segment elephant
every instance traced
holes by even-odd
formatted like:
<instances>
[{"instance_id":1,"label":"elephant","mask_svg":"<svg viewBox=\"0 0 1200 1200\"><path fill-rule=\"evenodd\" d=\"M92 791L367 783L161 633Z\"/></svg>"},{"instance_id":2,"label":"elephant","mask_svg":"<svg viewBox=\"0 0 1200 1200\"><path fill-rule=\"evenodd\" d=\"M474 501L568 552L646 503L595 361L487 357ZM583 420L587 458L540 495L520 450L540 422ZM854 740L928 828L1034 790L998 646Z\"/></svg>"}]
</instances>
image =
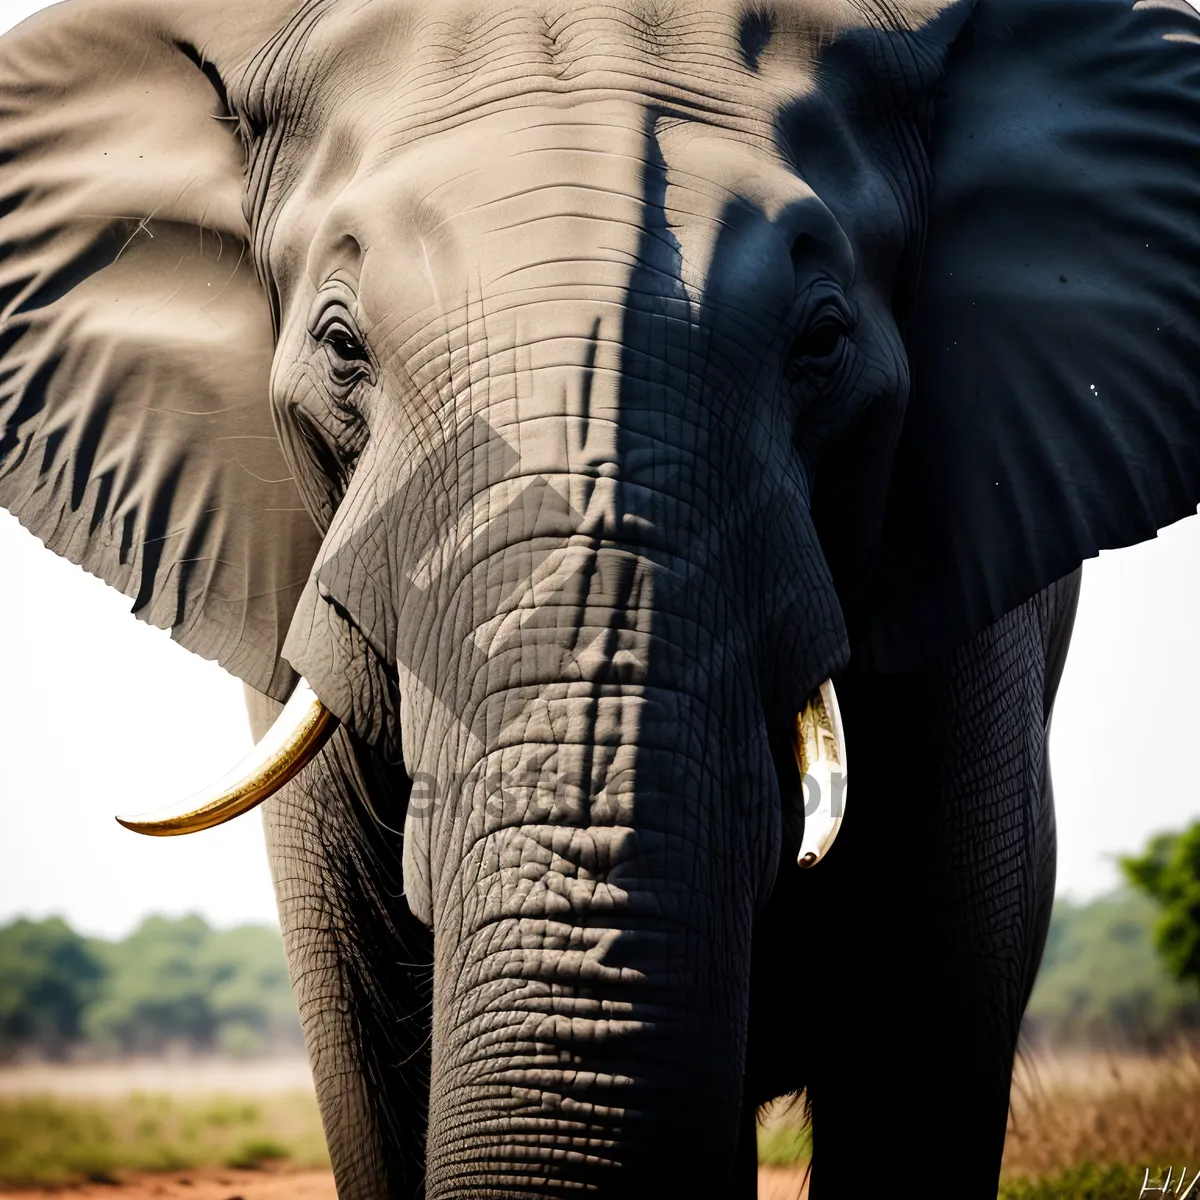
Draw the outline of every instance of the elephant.
<instances>
[{"instance_id":1,"label":"elephant","mask_svg":"<svg viewBox=\"0 0 1200 1200\"><path fill-rule=\"evenodd\" d=\"M0 38L0 502L45 544L130 597L133 613L243 680L256 736L275 739L235 808L261 802L279 914L340 1198L754 1195L756 1114L767 1101L803 1092L812 1121L812 1196L880 1194L900 1169L965 1198L996 1196L1017 1033L1046 936L1057 852L1046 737L1087 557L1149 538L1200 502L1200 16L1181 0L301 0L64 0ZM808 712L836 767L855 762L844 813L797 752L798 716ZM201 825L228 799L170 819Z\"/></svg>"}]
</instances>

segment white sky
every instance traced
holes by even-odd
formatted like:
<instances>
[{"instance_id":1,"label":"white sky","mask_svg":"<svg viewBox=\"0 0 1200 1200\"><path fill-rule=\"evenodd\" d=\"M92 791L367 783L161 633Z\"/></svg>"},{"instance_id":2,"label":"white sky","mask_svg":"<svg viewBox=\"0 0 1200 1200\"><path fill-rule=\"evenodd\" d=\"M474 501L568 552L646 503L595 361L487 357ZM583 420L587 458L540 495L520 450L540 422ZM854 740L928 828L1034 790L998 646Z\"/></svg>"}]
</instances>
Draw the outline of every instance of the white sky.
<instances>
[{"instance_id":1,"label":"white sky","mask_svg":"<svg viewBox=\"0 0 1200 1200\"><path fill-rule=\"evenodd\" d=\"M254 815L190 838L142 838L117 826L112 815L157 808L204 786L225 771L251 745L240 683L130 616L126 598L45 550L6 513L0 513L0 630L5 644L0 662L0 923L18 914L63 914L83 932L125 934L146 912L199 912L221 926L246 920L275 921L275 910L259 820ZM1189 518L1141 546L1103 555L1086 565L1079 615L1054 719L1051 743L1059 825L1059 891L1082 899L1117 882L1112 856L1139 849L1149 834L1200 818L1194 756L1200 744L1200 518ZM33 0L0 0L0 31L43 5Z\"/></svg>"}]
</instances>

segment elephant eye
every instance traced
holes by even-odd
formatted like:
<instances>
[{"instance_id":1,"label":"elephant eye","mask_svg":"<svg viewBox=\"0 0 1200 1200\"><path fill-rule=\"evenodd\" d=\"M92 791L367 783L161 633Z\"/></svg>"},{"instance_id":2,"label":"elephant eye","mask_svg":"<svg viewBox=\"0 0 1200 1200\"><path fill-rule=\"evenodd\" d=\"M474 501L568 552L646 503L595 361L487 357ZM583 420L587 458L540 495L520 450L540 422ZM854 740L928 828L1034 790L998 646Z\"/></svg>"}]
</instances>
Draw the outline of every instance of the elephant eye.
<instances>
[{"instance_id":1,"label":"elephant eye","mask_svg":"<svg viewBox=\"0 0 1200 1200\"><path fill-rule=\"evenodd\" d=\"M335 321L323 334L322 340L333 352L336 356L346 362L365 362L367 357L365 345L345 326Z\"/></svg>"},{"instance_id":2,"label":"elephant eye","mask_svg":"<svg viewBox=\"0 0 1200 1200\"><path fill-rule=\"evenodd\" d=\"M364 341L354 328L348 315L334 310L311 332L311 336L326 350L330 372L335 383L340 387L348 387L369 376L371 367L369 353Z\"/></svg>"},{"instance_id":3,"label":"elephant eye","mask_svg":"<svg viewBox=\"0 0 1200 1200\"><path fill-rule=\"evenodd\" d=\"M793 344L789 357L788 374L793 379L812 374L832 370L841 359L850 329L849 320L840 309L829 306L820 311Z\"/></svg>"},{"instance_id":4,"label":"elephant eye","mask_svg":"<svg viewBox=\"0 0 1200 1200\"><path fill-rule=\"evenodd\" d=\"M836 353L846 335L846 329L830 321L818 327L805 336L800 344L799 349L802 357L813 359L828 358Z\"/></svg>"}]
</instances>

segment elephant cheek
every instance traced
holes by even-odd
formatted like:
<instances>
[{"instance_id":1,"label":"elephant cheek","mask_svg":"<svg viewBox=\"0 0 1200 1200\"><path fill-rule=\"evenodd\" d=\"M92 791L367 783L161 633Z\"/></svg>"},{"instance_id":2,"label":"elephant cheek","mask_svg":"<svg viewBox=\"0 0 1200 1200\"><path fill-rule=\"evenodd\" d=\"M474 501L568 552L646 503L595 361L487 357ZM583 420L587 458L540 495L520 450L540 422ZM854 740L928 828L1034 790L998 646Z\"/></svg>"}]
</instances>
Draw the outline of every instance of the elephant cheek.
<instances>
[{"instance_id":1,"label":"elephant cheek","mask_svg":"<svg viewBox=\"0 0 1200 1200\"><path fill-rule=\"evenodd\" d=\"M319 569L313 573L298 603L281 653L307 680L326 707L363 742L380 752L388 762L397 763L401 760L400 721L400 696L395 669L380 652L376 639L367 635L324 583Z\"/></svg>"}]
</instances>

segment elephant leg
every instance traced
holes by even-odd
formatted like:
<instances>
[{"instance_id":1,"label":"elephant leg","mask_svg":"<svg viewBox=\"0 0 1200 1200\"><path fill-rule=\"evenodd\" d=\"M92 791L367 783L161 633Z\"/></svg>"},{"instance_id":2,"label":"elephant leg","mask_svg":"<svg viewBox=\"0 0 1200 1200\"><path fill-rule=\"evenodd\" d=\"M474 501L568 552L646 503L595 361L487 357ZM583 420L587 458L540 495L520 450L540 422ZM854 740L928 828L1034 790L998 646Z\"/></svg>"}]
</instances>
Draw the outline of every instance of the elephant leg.
<instances>
[{"instance_id":1,"label":"elephant leg","mask_svg":"<svg viewBox=\"0 0 1200 1200\"><path fill-rule=\"evenodd\" d=\"M733 1172L727 1200L755 1200L758 1194L757 1129L757 1107L747 1099L743 1103L739 1121L738 1138Z\"/></svg>"},{"instance_id":2,"label":"elephant leg","mask_svg":"<svg viewBox=\"0 0 1200 1200\"><path fill-rule=\"evenodd\" d=\"M411 1200L424 1194L426 1115L428 1100L433 935L409 910L401 881L402 825L408 792L341 728L316 762L264 806L264 825L286 951L340 1200ZM258 735L278 707L256 695L248 701Z\"/></svg>"},{"instance_id":3,"label":"elephant leg","mask_svg":"<svg viewBox=\"0 0 1200 1200\"><path fill-rule=\"evenodd\" d=\"M814 1131L813 1199L859 1192L864 1179L925 1172L967 1200L996 1196L1007 1118L1012 1065L1022 1016L1040 960L1053 899L1056 845L1045 737L1078 599L1079 572L1054 585L930 668L906 677L847 677L840 687L852 773L846 820L834 852L811 873L784 862L772 900L756 928L749 1056L758 1100L807 1086Z\"/></svg>"}]
</instances>

